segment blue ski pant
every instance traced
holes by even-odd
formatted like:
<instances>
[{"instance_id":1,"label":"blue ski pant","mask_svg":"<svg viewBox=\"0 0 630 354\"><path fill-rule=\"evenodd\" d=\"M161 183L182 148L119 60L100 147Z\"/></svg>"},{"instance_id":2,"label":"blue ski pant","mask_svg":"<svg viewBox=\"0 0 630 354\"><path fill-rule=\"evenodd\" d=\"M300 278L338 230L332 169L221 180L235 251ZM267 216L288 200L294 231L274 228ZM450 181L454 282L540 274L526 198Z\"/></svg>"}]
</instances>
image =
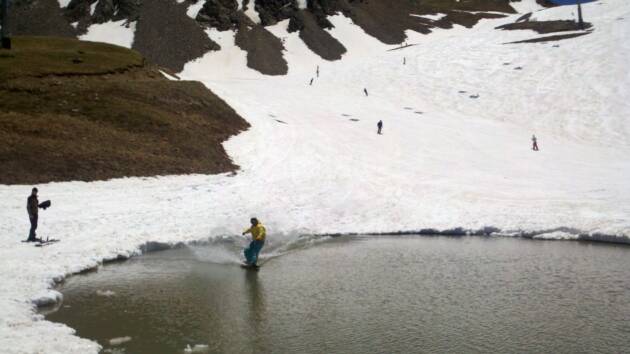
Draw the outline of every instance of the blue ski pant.
<instances>
[{"instance_id":1,"label":"blue ski pant","mask_svg":"<svg viewBox=\"0 0 630 354\"><path fill-rule=\"evenodd\" d=\"M263 247L264 245L264 241L257 241L255 240L250 243L249 247L244 250L244 254L246 259L247 264L256 264L258 257L259 253Z\"/></svg>"}]
</instances>

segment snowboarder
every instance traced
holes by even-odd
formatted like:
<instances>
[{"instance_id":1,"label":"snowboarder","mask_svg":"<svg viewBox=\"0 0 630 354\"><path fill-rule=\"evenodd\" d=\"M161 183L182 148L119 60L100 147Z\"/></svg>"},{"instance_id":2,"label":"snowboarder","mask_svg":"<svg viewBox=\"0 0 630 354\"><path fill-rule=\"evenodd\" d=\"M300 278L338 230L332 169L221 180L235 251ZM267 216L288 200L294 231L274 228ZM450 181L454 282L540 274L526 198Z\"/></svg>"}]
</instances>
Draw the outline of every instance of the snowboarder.
<instances>
[{"instance_id":1,"label":"snowboarder","mask_svg":"<svg viewBox=\"0 0 630 354\"><path fill-rule=\"evenodd\" d=\"M368 92L366 88L364 88L364 93L366 97L368 96Z\"/></svg>"},{"instance_id":2,"label":"snowboarder","mask_svg":"<svg viewBox=\"0 0 630 354\"><path fill-rule=\"evenodd\" d=\"M379 120L378 124L377 122L377 134L381 135L382 134L382 130L383 124L382 120Z\"/></svg>"},{"instance_id":3,"label":"snowboarder","mask_svg":"<svg viewBox=\"0 0 630 354\"><path fill-rule=\"evenodd\" d=\"M31 242L42 241L36 237L36 230L38 226L38 208L45 209L50 206L50 201L46 201L40 204L39 205L38 198L38 189L34 187L31 194L27 199L27 211L29 216L30 224L31 225L27 242Z\"/></svg>"},{"instance_id":4,"label":"snowboarder","mask_svg":"<svg viewBox=\"0 0 630 354\"><path fill-rule=\"evenodd\" d=\"M243 232L243 236L249 233L252 235L252 240L248 248L247 247L244 251L247 266L253 267L257 267L257 263L258 255L264 245L266 236L266 230L264 226L255 217L250 220L252 226L248 229Z\"/></svg>"},{"instance_id":5,"label":"snowboarder","mask_svg":"<svg viewBox=\"0 0 630 354\"><path fill-rule=\"evenodd\" d=\"M532 145L533 143L532 147L533 151L539 151L539 148L537 143L537 139L535 135L533 135L532 138Z\"/></svg>"}]
</instances>

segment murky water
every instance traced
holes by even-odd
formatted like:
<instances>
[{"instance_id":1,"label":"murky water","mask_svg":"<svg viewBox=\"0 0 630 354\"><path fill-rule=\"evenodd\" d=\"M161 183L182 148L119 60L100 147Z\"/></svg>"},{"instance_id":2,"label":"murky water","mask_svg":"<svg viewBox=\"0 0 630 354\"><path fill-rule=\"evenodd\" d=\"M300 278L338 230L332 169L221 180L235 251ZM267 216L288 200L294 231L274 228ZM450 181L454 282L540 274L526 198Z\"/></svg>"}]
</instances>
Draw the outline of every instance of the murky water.
<instances>
[{"instance_id":1,"label":"murky water","mask_svg":"<svg viewBox=\"0 0 630 354\"><path fill-rule=\"evenodd\" d=\"M185 348L197 344L199 352L218 353L609 353L630 352L630 247L572 242L549 242L502 238L392 237L355 237L334 239L309 246L299 247L266 261L260 271L247 271L228 261L237 255L233 245L218 252L216 246L188 248L153 253L124 262L105 266L96 273L71 277L61 289L65 298L60 310L46 317L77 329L78 335L98 341L105 349L128 353L183 353ZM128 336L132 340L112 346L108 340Z\"/></svg>"}]
</instances>

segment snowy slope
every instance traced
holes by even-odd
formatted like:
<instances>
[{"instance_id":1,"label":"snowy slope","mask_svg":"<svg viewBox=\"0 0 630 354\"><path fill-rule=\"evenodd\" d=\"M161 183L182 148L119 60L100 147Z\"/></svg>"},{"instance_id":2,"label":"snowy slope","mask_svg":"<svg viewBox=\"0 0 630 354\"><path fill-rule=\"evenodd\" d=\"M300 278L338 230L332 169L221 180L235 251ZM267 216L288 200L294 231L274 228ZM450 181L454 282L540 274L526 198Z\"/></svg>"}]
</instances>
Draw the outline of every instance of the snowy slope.
<instances>
[{"instance_id":1,"label":"snowy slope","mask_svg":"<svg viewBox=\"0 0 630 354\"><path fill-rule=\"evenodd\" d=\"M595 26L594 33L566 41L535 44L502 44L539 36L532 31L498 31L493 28L519 17L482 21L476 28L437 31L427 36L409 33L411 47L391 51L340 15L330 19L337 26L330 31L349 51L339 63L320 62L295 35L287 33L285 21L269 29L284 39L290 70L286 77L266 77L246 67L246 53L234 45L233 32L207 32L223 48L187 65L180 76L202 81L252 123L252 129L226 142L227 151L242 169L236 176L181 176L122 179L90 183L56 183L40 186L40 200L53 199L53 207L41 214L39 235L63 238L61 243L40 249L16 241L26 238L28 227L25 205L31 186L0 186L0 199L5 203L0 215L0 265L3 286L0 292L0 347L11 353L97 353L97 344L72 336L72 329L44 321L33 313L32 301L43 301L60 295L48 289L55 280L115 257L134 255L146 241L175 242L238 234L253 214L259 217L270 230L270 242L289 242L300 234L405 231L432 228L436 230L498 228L503 234L534 233L543 238L577 239L578 234L602 233L626 242L630 233L630 143L629 72L625 64L630 52L630 4L622 0L584 5L585 18ZM536 11L536 16L568 18L573 8ZM530 136L537 134L542 151L530 151ZM376 121L384 120L384 135L376 136ZM315 78L316 65L320 66L320 78ZM537 8L531 0L523 8Z\"/></svg>"}]
</instances>

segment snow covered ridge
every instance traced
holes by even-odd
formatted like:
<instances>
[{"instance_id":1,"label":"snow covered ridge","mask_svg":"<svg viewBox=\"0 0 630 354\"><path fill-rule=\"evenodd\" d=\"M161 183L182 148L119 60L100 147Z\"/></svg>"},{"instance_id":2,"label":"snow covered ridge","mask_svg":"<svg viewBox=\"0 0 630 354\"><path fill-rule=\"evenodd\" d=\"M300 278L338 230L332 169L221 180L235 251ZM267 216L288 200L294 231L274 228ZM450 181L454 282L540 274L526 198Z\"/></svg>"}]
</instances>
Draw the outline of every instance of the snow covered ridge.
<instances>
[{"instance_id":1,"label":"snow covered ridge","mask_svg":"<svg viewBox=\"0 0 630 354\"><path fill-rule=\"evenodd\" d=\"M278 71L273 68L283 65L281 38L273 37L267 28L288 20L288 33L298 33L309 49L324 60L339 60L346 51L345 47L352 44L343 42L328 33L334 26L330 16L343 15L351 19L353 24L385 44L399 44L407 39L406 31L410 30L426 34L437 28L451 28L458 25L471 27L484 18L501 17L515 12L514 8L527 11L542 8L530 0L514 2L507 1L473 1L445 3L438 5L429 5L399 0L394 7L390 0L376 0L356 2L311 0L309 7L306 0L283 1L269 0L262 1L246 0L219 1L209 0L137 1L133 0L60 0L56 2L18 2L18 11L12 21L16 23L14 34L73 36L87 40L103 41L136 49L152 62L175 71L181 71L184 65L210 51L220 50L219 46L203 33L208 30L235 31L239 36L242 49L248 52L248 63L250 67L269 75L277 75ZM276 61L270 70L255 63ZM59 10L50 8L58 4Z\"/></svg>"},{"instance_id":2,"label":"snow covered ridge","mask_svg":"<svg viewBox=\"0 0 630 354\"><path fill-rule=\"evenodd\" d=\"M34 313L33 300L59 297L51 287L64 277L99 265L105 260L141 254L141 245L151 242L168 245L238 234L254 214L268 227L270 240L317 234L385 233L400 230L484 230L493 235L545 238L608 239L626 243L630 232L630 122L630 78L626 69L630 50L630 4L622 0L584 5L586 19L597 29L589 35L556 43L503 45L535 36L532 31L497 31L494 27L514 21L521 14L502 19L485 19L472 29L435 30L429 37L407 31L409 46L395 51L367 34L343 15L329 17L335 28L326 30L348 46L344 61L326 62L307 48L297 33L289 33L286 19L268 29L283 38L290 72L284 77L267 77L247 67L246 52L234 44L234 32L206 31L224 48L188 63L178 77L201 80L251 123L252 129L229 140L225 148L241 170L237 175L199 175L116 179L111 181L54 183L39 186L41 198L53 200L55 206L41 213L39 235L59 238L63 241L40 249L18 241L28 234L25 200L32 186L0 186L0 281L0 347L6 353L98 353L98 344L76 336L71 328L44 320ZM530 150L531 134L537 135L540 152ZM384 120L383 136L375 134L377 121Z\"/></svg>"}]
</instances>

